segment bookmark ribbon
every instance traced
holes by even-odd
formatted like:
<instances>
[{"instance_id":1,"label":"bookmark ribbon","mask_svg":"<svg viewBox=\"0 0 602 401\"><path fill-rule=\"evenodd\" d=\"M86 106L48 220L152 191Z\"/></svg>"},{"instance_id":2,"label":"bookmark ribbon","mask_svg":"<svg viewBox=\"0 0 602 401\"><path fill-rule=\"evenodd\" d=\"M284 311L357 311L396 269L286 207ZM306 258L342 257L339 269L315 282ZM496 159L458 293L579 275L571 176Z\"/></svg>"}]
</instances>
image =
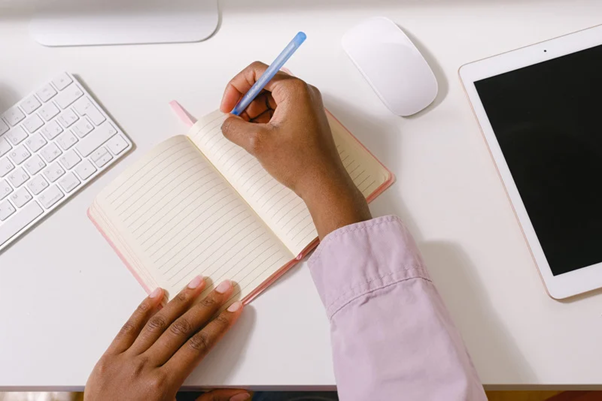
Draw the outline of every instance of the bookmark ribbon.
<instances>
[{"instance_id":1,"label":"bookmark ribbon","mask_svg":"<svg viewBox=\"0 0 602 401\"><path fill-rule=\"evenodd\" d=\"M169 103L172 109L180 120L189 127L192 127L197 121L197 119L192 116L189 112L180 105L177 101L174 100Z\"/></svg>"}]
</instances>

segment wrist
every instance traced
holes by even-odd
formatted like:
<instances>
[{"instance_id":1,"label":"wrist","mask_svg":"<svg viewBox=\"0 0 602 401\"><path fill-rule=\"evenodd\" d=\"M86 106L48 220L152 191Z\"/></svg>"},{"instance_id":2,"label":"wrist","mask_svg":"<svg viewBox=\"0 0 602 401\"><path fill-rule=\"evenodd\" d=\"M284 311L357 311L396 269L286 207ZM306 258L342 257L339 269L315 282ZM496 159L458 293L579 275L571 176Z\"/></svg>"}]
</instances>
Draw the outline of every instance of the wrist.
<instances>
[{"instance_id":1,"label":"wrist","mask_svg":"<svg viewBox=\"0 0 602 401\"><path fill-rule=\"evenodd\" d=\"M335 180L328 180L321 182L318 180L314 181L312 186L304 188L297 193L305 202L311 214L321 240L329 233L339 228L352 224L368 220L372 218L366 199L352 181L350 177L346 176Z\"/></svg>"}]
</instances>

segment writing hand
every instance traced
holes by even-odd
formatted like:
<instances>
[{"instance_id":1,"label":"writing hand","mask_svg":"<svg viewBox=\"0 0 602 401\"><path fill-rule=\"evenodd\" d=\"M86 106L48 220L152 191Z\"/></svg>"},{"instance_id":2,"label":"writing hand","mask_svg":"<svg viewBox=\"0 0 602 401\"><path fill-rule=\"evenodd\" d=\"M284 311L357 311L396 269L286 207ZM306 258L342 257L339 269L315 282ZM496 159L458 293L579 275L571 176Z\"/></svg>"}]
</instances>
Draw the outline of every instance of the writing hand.
<instances>
[{"instance_id":1,"label":"writing hand","mask_svg":"<svg viewBox=\"0 0 602 401\"><path fill-rule=\"evenodd\" d=\"M297 78L279 71L240 117L230 116L223 124L222 131L226 138L242 147L257 158L264 168L276 179L297 193L307 204L321 238L340 227L371 218L366 200L354 184L342 163L335 145L325 112L320 92L314 87ZM222 112L230 112L236 104L268 67L264 63L255 62L242 71L229 82L225 91L220 108Z\"/></svg>"}]
</instances>

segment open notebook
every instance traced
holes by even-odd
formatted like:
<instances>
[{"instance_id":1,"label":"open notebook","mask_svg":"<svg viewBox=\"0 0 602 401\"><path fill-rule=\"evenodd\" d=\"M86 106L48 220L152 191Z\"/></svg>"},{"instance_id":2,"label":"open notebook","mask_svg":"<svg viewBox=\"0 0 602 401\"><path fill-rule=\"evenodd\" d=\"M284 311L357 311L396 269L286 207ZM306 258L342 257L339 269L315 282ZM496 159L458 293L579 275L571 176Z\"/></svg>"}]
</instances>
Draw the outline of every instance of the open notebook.
<instances>
[{"instance_id":1,"label":"open notebook","mask_svg":"<svg viewBox=\"0 0 602 401\"><path fill-rule=\"evenodd\" d=\"M300 260L318 243L316 230L306 205L296 194L272 178L255 158L222 136L221 126L227 115L216 111L199 120L185 136L175 136L161 143L130 167L98 195L87 214L148 293L158 286L167 290L170 299L198 274L205 276L212 285L229 278L236 284L234 298L248 302ZM371 200L393 183L393 175L330 114L329 120L338 150L345 166L362 193Z\"/></svg>"}]
</instances>

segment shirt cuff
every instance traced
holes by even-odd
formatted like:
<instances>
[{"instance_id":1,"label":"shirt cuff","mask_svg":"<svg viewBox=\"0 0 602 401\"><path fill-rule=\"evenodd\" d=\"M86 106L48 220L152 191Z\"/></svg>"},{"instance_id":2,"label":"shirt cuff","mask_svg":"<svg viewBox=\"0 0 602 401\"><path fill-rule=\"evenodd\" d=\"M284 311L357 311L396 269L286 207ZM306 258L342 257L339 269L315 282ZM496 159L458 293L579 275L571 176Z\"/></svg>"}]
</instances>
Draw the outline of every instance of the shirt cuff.
<instances>
[{"instance_id":1,"label":"shirt cuff","mask_svg":"<svg viewBox=\"0 0 602 401\"><path fill-rule=\"evenodd\" d=\"M367 221L343 227L327 235L309 260L310 271L328 315L329 319L352 301L367 294L403 281L418 279L430 280L414 240L399 218L395 216L385 216Z\"/></svg>"}]
</instances>

